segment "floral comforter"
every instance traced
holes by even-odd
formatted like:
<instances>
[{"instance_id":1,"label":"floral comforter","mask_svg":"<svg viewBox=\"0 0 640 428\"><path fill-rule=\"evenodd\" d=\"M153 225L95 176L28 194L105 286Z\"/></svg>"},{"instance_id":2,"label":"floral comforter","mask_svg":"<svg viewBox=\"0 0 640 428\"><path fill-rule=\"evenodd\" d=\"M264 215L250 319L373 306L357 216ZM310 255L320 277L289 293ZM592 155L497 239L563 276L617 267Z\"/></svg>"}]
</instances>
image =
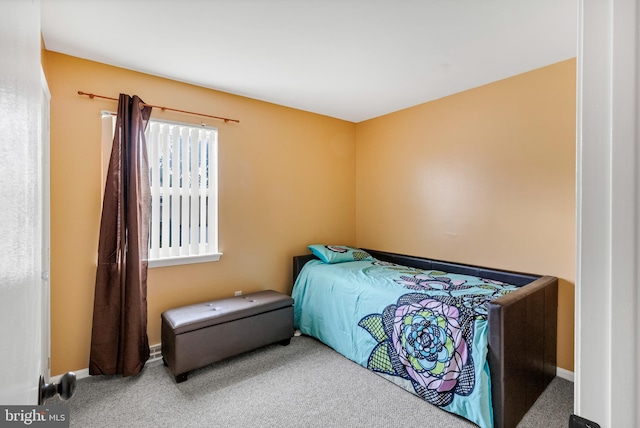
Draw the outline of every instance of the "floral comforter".
<instances>
[{"instance_id":1,"label":"floral comforter","mask_svg":"<svg viewBox=\"0 0 640 428\"><path fill-rule=\"evenodd\" d=\"M376 260L328 264L313 259L305 265L297 279L293 289L295 325L303 334L315 337L345 356L443 409L466 418L483 428L493 426L489 369L487 361L487 302L517 289L517 286L471 276L410 268Z\"/></svg>"}]
</instances>

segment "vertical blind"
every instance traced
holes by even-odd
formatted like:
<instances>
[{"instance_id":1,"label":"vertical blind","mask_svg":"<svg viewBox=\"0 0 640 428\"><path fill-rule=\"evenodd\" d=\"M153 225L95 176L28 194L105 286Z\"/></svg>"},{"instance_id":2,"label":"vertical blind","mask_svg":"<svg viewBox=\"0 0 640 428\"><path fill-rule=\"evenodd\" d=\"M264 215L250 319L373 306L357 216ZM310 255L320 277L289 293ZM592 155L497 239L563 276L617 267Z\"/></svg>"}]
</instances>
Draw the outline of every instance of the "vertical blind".
<instances>
[{"instance_id":1,"label":"vertical blind","mask_svg":"<svg viewBox=\"0 0 640 428\"><path fill-rule=\"evenodd\" d=\"M151 193L150 260L211 254L218 252L217 243L217 129L151 120L145 133L148 147Z\"/></svg>"}]
</instances>

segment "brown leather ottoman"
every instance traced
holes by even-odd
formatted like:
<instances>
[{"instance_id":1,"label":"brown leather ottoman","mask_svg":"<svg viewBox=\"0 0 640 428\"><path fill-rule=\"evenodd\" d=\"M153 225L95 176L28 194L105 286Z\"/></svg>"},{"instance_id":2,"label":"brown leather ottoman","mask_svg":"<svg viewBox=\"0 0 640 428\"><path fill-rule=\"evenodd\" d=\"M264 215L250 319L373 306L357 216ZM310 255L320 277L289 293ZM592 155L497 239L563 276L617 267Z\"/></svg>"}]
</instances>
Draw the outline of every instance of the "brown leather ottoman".
<instances>
[{"instance_id":1,"label":"brown leather ottoman","mask_svg":"<svg viewBox=\"0 0 640 428\"><path fill-rule=\"evenodd\" d=\"M290 296L271 290L265 291L167 310L161 314L162 324L161 329L163 361L175 377L177 383L186 381L189 371L260 347L279 342L283 345L287 345L294 334L293 321L293 300Z\"/></svg>"}]
</instances>

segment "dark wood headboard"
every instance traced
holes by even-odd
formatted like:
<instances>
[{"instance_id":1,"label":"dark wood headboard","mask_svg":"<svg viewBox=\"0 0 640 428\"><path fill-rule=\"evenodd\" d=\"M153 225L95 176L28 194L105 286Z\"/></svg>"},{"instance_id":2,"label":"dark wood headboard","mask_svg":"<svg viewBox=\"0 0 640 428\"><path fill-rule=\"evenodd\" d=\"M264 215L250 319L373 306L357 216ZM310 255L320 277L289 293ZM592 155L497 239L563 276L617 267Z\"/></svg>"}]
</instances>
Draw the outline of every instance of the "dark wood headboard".
<instances>
[{"instance_id":1,"label":"dark wood headboard","mask_svg":"<svg viewBox=\"0 0 640 428\"><path fill-rule=\"evenodd\" d=\"M538 275L494 269L472 265L456 263L413 256L367 249L363 249L377 259L405 266L408 266L426 270L438 270L450 273L464 274L504 282L518 286L522 286L530 283L541 277ZM301 270L307 262L318 258L312 254L297 256L293 257L293 281L294 283Z\"/></svg>"}]
</instances>

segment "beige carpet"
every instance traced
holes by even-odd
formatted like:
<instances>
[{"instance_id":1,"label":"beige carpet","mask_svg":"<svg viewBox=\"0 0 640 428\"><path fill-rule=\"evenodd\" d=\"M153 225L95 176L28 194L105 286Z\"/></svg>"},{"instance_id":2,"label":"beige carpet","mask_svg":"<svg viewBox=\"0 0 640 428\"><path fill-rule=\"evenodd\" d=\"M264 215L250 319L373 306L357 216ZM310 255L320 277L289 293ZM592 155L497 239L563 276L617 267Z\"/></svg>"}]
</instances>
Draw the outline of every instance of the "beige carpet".
<instances>
[{"instance_id":1,"label":"beige carpet","mask_svg":"<svg viewBox=\"0 0 640 428\"><path fill-rule=\"evenodd\" d=\"M293 338L289 346L274 345L191 372L187 382L177 384L161 362L149 363L141 374L132 378L110 377L93 377L80 380L74 397L69 400L71 427L157 428L162 427L276 427L280 428L315 427L404 427L408 428L475 427L472 423L433 406L377 375L348 360L314 339L304 336ZM556 378L518 427L566 428L573 409L573 383Z\"/></svg>"}]
</instances>

